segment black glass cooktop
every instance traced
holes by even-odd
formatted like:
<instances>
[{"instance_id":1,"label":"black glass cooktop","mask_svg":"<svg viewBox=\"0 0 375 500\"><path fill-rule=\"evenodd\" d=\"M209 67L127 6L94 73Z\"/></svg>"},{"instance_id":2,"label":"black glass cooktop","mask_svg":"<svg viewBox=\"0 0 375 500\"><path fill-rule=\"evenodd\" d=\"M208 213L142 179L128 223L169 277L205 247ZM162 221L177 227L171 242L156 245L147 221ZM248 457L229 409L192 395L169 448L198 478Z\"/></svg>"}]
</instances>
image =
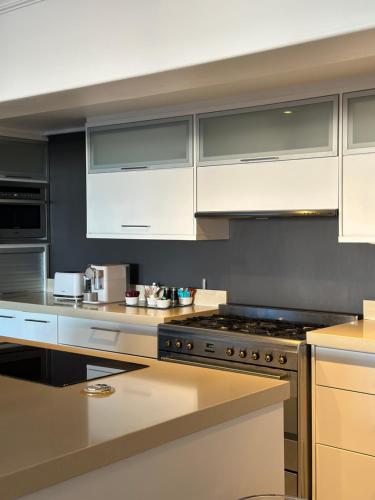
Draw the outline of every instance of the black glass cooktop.
<instances>
[{"instance_id":1,"label":"black glass cooktop","mask_svg":"<svg viewBox=\"0 0 375 500\"><path fill-rule=\"evenodd\" d=\"M54 350L7 344L7 346L0 350L0 375L4 375L12 377L57 387L62 387L101 378L129 372L140 369L147 368L147 365L132 363L86 355L77 354Z\"/></svg>"}]
</instances>

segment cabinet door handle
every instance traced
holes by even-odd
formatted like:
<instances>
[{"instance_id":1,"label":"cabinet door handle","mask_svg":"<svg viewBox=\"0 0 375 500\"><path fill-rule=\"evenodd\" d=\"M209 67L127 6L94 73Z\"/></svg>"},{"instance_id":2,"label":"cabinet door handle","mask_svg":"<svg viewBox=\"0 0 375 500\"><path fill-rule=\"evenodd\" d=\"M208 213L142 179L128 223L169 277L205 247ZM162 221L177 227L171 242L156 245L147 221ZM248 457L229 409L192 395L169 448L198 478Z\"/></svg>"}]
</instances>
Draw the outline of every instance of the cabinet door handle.
<instances>
[{"instance_id":1,"label":"cabinet door handle","mask_svg":"<svg viewBox=\"0 0 375 500\"><path fill-rule=\"evenodd\" d=\"M265 161L276 160L280 158L277 156L267 156L269 157L265 157L247 158L241 159L240 162L247 163L261 161Z\"/></svg>"},{"instance_id":2,"label":"cabinet door handle","mask_svg":"<svg viewBox=\"0 0 375 500\"><path fill-rule=\"evenodd\" d=\"M122 226L121 224L121 227L126 228L149 228L152 226L148 225L127 225L123 224Z\"/></svg>"},{"instance_id":3,"label":"cabinet door handle","mask_svg":"<svg viewBox=\"0 0 375 500\"><path fill-rule=\"evenodd\" d=\"M24 319L25 322L31 322L42 323L46 324L51 322L46 320L45 320L29 319Z\"/></svg>"},{"instance_id":4,"label":"cabinet door handle","mask_svg":"<svg viewBox=\"0 0 375 500\"><path fill-rule=\"evenodd\" d=\"M147 166L142 166L138 167L121 167L121 170L124 171L129 171L144 170L150 168Z\"/></svg>"},{"instance_id":5,"label":"cabinet door handle","mask_svg":"<svg viewBox=\"0 0 375 500\"><path fill-rule=\"evenodd\" d=\"M9 319L15 319L15 318L14 316L4 315L0 315L0 318Z\"/></svg>"},{"instance_id":6,"label":"cabinet door handle","mask_svg":"<svg viewBox=\"0 0 375 500\"><path fill-rule=\"evenodd\" d=\"M101 331L115 333L120 333L121 331L122 330L118 330L106 328L94 327L90 327L91 330L96 331Z\"/></svg>"},{"instance_id":7,"label":"cabinet door handle","mask_svg":"<svg viewBox=\"0 0 375 500\"><path fill-rule=\"evenodd\" d=\"M27 175L17 175L8 174L1 176L5 178L24 179L32 179L32 177Z\"/></svg>"}]
</instances>

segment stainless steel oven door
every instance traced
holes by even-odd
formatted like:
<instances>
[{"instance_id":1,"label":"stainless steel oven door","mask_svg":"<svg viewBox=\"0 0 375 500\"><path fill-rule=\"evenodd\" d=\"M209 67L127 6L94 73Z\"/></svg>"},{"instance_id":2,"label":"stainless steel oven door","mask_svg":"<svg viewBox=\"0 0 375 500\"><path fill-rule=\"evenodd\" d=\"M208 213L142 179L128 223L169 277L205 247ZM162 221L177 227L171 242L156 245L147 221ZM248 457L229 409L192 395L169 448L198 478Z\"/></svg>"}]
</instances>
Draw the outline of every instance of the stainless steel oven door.
<instances>
[{"instance_id":1,"label":"stainless steel oven door","mask_svg":"<svg viewBox=\"0 0 375 500\"><path fill-rule=\"evenodd\" d=\"M229 361L199 357L195 356L173 353L173 358L170 353L165 351L160 353L159 359L166 361L180 363L191 364L197 366L208 367L238 372L242 373L268 377L290 381L291 398L284 403L284 426L285 434L288 439L297 440L298 436L298 376L296 372L287 370L283 370L262 366L242 364L239 368L235 363Z\"/></svg>"},{"instance_id":2,"label":"stainless steel oven door","mask_svg":"<svg viewBox=\"0 0 375 500\"><path fill-rule=\"evenodd\" d=\"M269 377L282 380L286 380L290 382L290 399L284 402L285 469L286 486L288 491L287 493L296 492L298 477L298 376L297 372L288 370L282 370L261 366L241 364L241 367L236 367L237 364L229 361L206 358L195 356L172 353L173 359L170 352L162 351L159 354L159 359L171 362L190 364L197 366L234 371L242 373Z\"/></svg>"}]
</instances>

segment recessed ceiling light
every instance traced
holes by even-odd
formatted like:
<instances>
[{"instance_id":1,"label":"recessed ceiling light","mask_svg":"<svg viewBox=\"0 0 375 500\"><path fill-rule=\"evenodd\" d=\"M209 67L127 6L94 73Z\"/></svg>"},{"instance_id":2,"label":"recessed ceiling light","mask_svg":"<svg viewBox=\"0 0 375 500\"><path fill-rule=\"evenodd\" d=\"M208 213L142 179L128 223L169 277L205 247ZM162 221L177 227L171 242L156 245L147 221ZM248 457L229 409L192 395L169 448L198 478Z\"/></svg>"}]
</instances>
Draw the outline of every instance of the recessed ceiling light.
<instances>
[{"instance_id":1,"label":"recessed ceiling light","mask_svg":"<svg viewBox=\"0 0 375 500\"><path fill-rule=\"evenodd\" d=\"M293 111L289 110L285 110L284 109L283 114L288 115L293 113Z\"/></svg>"}]
</instances>

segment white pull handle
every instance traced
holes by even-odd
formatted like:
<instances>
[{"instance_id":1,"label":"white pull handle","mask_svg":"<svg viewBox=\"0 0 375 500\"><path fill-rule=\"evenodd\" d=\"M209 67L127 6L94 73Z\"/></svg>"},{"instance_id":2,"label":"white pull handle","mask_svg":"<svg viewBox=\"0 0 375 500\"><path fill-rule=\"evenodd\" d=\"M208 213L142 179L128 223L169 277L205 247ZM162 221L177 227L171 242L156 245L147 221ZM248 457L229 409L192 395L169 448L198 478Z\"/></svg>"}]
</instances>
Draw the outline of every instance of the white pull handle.
<instances>
[{"instance_id":1,"label":"white pull handle","mask_svg":"<svg viewBox=\"0 0 375 500\"><path fill-rule=\"evenodd\" d=\"M91 327L92 332L91 337L92 342L100 342L101 345L108 346L113 346L116 342L121 331L114 329L95 327Z\"/></svg>"}]
</instances>

